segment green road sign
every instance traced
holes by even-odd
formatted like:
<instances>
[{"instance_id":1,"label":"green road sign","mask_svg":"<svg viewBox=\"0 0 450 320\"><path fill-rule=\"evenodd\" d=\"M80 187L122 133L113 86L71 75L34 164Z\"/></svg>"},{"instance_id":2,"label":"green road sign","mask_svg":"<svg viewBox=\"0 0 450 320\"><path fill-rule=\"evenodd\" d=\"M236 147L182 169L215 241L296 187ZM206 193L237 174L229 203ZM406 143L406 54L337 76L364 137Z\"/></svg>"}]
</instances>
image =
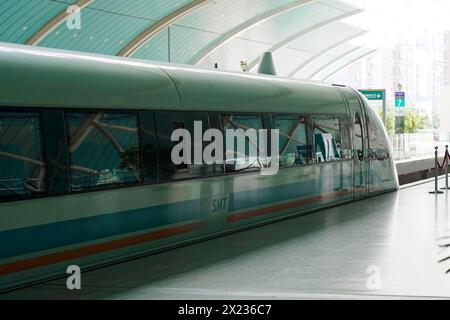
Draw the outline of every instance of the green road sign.
<instances>
[{"instance_id":1,"label":"green road sign","mask_svg":"<svg viewBox=\"0 0 450 320\"><path fill-rule=\"evenodd\" d=\"M360 90L361 93L369 100L374 100L372 101L379 100L384 100L384 90Z\"/></svg>"},{"instance_id":2,"label":"green road sign","mask_svg":"<svg viewBox=\"0 0 450 320\"><path fill-rule=\"evenodd\" d=\"M405 103L405 96L406 98L405 92L396 92L395 95L395 106L398 108L404 108L406 104Z\"/></svg>"}]
</instances>

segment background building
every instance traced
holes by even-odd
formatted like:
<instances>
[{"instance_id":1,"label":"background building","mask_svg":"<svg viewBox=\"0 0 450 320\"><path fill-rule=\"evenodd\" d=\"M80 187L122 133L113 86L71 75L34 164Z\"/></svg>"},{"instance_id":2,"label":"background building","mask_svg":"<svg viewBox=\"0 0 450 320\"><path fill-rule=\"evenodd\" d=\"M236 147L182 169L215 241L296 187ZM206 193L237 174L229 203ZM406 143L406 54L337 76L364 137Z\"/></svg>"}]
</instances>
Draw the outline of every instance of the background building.
<instances>
[{"instance_id":1,"label":"background building","mask_svg":"<svg viewBox=\"0 0 450 320\"><path fill-rule=\"evenodd\" d=\"M378 51L372 55L350 66L329 79L329 81L349 84L357 88L385 88L387 92L387 100L389 113L395 112L395 92L400 90L406 92L406 111L414 112L429 119L426 124L426 129L439 129L439 119L445 118L450 109L450 32L438 33L425 32L421 34L403 37L399 42L391 48L386 48ZM450 127L441 127L448 131Z\"/></svg>"}]
</instances>

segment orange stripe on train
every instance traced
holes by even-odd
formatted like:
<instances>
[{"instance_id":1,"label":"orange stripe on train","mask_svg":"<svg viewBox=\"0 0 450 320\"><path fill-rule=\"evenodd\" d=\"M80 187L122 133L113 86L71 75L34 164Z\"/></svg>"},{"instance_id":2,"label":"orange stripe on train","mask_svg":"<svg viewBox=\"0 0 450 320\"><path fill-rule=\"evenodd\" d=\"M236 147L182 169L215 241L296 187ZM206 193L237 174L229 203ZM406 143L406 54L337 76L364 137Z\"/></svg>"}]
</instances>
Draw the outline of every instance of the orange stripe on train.
<instances>
[{"instance_id":1,"label":"orange stripe on train","mask_svg":"<svg viewBox=\"0 0 450 320\"><path fill-rule=\"evenodd\" d=\"M351 190L347 191L342 191L323 194L309 198L297 200L268 207L244 212L228 216L227 221L229 223L233 223L264 215L276 212L294 208L300 206L322 201L325 200L330 200L338 196L342 196L351 194L354 192Z\"/></svg>"},{"instance_id":2,"label":"orange stripe on train","mask_svg":"<svg viewBox=\"0 0 450 320\"><path fill-rule=\"evenodd\" d=\"M6 264L0 266L0 276L12 273L19 272L61 262L84 257L96 254L101 253L156 240L163 238L182 234L194 231L206 226L206 221L192 224L180 226L172 228L121 239L98 244L91 245L79 248L38 257Z\"/></svg>"}]
</instances>

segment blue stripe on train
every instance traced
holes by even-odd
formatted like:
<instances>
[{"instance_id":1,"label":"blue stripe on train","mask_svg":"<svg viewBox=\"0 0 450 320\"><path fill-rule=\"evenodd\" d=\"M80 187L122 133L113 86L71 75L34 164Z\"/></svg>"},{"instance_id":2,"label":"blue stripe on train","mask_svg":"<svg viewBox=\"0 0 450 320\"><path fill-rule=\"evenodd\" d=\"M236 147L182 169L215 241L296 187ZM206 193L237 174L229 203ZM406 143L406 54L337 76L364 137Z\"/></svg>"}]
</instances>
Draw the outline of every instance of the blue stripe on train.
<instances>
[{"instance_id":1,"label":"blue stripe on train","mask_svg":"<svg viewBox=\"0 0 450 320\"><path fill-rule=\"evenodd\" d=\"M316 196L318 191L322 192L330 192L335 191L334 188L339 188L341 191L346 186L350 189L352 176L349 176L345 182L345 177L342 181L339 175L322 180L309 180L292 184L259 189L235 193L231 195L232 200L230 203L230 211L239 211L253 208L259 206L264 206L279 202L283 202L300 198L306 198ZM324 187L328 184L329 188Z\"/></svg>"},{"instance_id":2,"label":"blue stripe on train","mask_svg":"<svg viewBox=\"0 0 450 320\"><path fill-rule=\"evenodd\" d=\"M126 211L94 217L85 218L30 227L0 232L0 243L10 244L1 248L0 253L0 259L56 248L118 235L141 231L196 219L207 218L210 208L205 206L200 199L196 199L182 202ZM235 193L231 195L229 207L229 211L238 211L266 205L276 202L282 202L316 195L316 191L328 182L331 190L320 190L324 192L331 192L335 185L341 185L336 177L331 177L326 181L309 180L297 183Z\"/></svg>"},{"instance_id":3,"label":"blue stripe on train","mask_svg":"<svg viewBox=\"0 0 450 320\"><path fill-rule=\"evenodd\" d=\"M172 224L207 217L208 211L201 207L201 202L196 200L182 202L126 211L94 217L85 218L30 227L0 232L0 243L2 243L0 251L0 259L61 247L94 240L163 226Z\"/></svg>"}]
</instances>

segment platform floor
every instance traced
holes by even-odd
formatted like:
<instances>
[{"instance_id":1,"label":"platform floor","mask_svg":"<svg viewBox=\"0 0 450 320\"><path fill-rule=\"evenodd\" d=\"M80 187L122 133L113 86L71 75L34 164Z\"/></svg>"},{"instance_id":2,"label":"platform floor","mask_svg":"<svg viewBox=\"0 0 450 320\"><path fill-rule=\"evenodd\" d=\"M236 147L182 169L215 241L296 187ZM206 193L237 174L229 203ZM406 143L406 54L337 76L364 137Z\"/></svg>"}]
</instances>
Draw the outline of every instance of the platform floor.
<instances>
[{"instance_id":1,"label":"platform floor","mask_svg":"<svg viewBox=\"0 0 450 320\"><path fill-rule=\"evenodd\" d=\"M449 194L434 196L427 193L434 186L430 183L403 189L398 192L339 207L173 250L82 274L82 291L68 291L63 279L5 294L0 299L333 299L450 298L450 274L445 274L450 268L450 261L438 262L442 258L450 255L450 250L439 246L446 241L438 239L450 235ZM368 289L368 279L376 280L378 276L367 273L371 266L380 273L381 289Z\"/></svg>"}]
</instances>

